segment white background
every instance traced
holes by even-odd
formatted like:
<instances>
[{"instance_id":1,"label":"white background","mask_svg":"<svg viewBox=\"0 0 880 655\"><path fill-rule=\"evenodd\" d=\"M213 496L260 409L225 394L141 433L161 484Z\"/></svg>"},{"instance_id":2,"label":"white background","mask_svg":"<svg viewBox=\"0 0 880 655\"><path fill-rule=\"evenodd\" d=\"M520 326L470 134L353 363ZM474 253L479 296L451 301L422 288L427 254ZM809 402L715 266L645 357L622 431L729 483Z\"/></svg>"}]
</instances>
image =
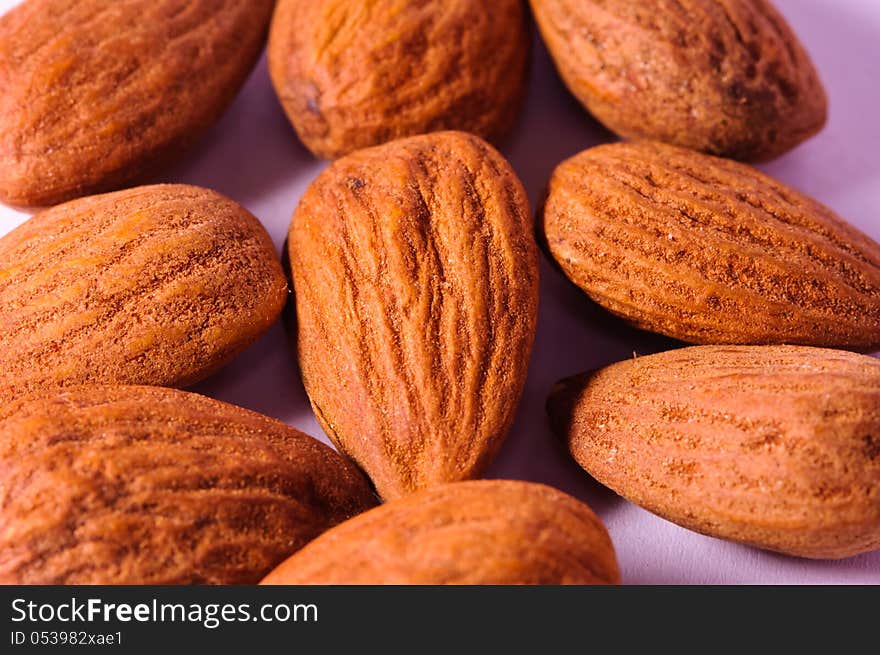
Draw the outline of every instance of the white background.
<instances>
[{"instance_id":1,"label":"white background","mask_svg":"<svg viewBox=\"0 0 880 655\"><path fill-rule=\"evenodd\" d=\"M589 503L605 521L614 539L625 582L636 584L733 583L880 583L880 552L841 562L812 562L779 556L697 535L655 517L603 489L567 458L549 431L544 412L545 397L552 384L562 377L639 354L660 350L672 343L631 329L592 306L585 297L543 262L539 329L527 387L515 427L491 472L491 477L519 478L552 484ZM831 97L831 121L823 133L786 156L761 168L819 199L874 238L880 241L880 96L877 67L880 62L880 0L778 0L778 4L813 56ZM233 106L204 142L156 181L189 183L216 189L246 206L265 224L280 251L292 213L302 192L326 164L315 160L299 143L275 99L263 59ZM520 176L534 204L556 164L583 149L614 138L588 116L561 85L543 47L536 38L530 93L524 115L503 149ZM196 388L199 392L274 416L324 440L311 413L282 328L278 326L227 369ZM0 206L0 236L26 219L28 215ZM17 3L11 0L0 0L0 13Z\"/></svg>"}]
</instances>

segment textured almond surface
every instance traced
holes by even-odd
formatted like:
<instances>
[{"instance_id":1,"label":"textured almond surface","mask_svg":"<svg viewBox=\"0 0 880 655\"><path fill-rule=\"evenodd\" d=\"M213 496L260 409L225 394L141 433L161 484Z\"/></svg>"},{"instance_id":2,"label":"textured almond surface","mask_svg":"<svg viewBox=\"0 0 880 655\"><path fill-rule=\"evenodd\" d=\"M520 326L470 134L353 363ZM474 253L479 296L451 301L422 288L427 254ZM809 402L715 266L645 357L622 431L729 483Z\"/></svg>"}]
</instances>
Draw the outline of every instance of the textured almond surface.
<instances>
[{"instance_id":1,"label":"textured almond surface","mask_svg":"<svg viewBox=\"0 0 880 655\"><path fill-rule=\"evenodd\" d=\"M517 116L525 90L530 43L522 0L493 0L487 3L470 0L310 0L280 0L273 19L269 45L270 71L280 100L304 144L319 157L331 158L400 137L447 129L460 129L494 140L506 133Z\"/></svg>"},{"instance_id":2,"label":"textured almond surface","mask_svg":"<svg viewBox=\"0 0 880 655\"><path fill-rule=\"evenodd\" d=\"M604 526L589 507L553 488L531 483L492 480L450 484L423 491L371 510L330 530L283 563L264 580L262 584L555 584L619 584L620 578L612 543Z\"/></svg>"},{"instance_id":3,"label":"textured almond surface","mask_svg":"<svg viewBox=\"0 0 880 655\"><path fill-rule=\"evenodd\" d=\"M567 86L598 120L623 137L655 139L719 155L748 160L761 160L779 156L824 127L827 114L826 94L810 58L780 13L767 0L658 0L651 2L632 0L531 0L533 11L543 37Z\"/></svg>"},{"instance_id":4,"label":"textured almond surface","mask_svg":"<svg viewBox=\"0 0 880 655\"><path fill-rule=\"evenodd\" d=\"M151 387L81 387L49 398L21 400L2 410L0 421L0 584L214 584L256 583L274 566L324 530L376 504L368 482L355 467L326 446L292 428L252 412L189 393Z\"/></svg>"},{"instance_id":5,"label":"textured almond surface","mask_svg":"<svg viewBox=\"0 0 880 655\"><path fill-rule=\"evenodd\" d=\"M254 64L262 46L274 2L268 0L27 0L0 19L0 200L23 205L47 205L119 187L180 153L215 121L234 97Z\"/></svg>"},{"instance_id":6,"label":"textured almond surface","mask_svg":"<svg viewBox=\"0 0 880 655\"><path fill-rule=\"evenodd\" d=\"M553 423L579 463L599 481L642 507L692 530L781 552L811 558L843 558L880 548L880 360L841 351L785 346L702 346L634 359L560 383L547 404Z\"/></svg>"},{"instance_id":7,"label":"textured almond surface","mask_svg":"<svg viewBox=\"0 0 880 655\"><path fill-rule=\"evenodd\" d=\"M55 386L88 383L118 383L185 386L203 378L233 358L270 327L287 301L287 286L271 240L259 222L241 206L213 191L182 185L158 185L80 199L40 213L0 239L0 405L15 396Z\"/></svg>"},{"instance_id":8,"label":"textured almond surface","mask_svg":"<svg viewBox=\"0 0 880 655\"><path fill-rule=\"evenodd\" d=\"M334 443L364 467L382 496L389 499L428 485L474 477L484 470L499 448L513 420L523 386L536 325L538 286L537 252L525 193L510 167L498 153L479 138L454 131L404 139L356 153L333 163L306 191L294 215L289 240L298 324L297 336L299 360L305 386L320 424Z\"/></svg>"},{"instance_id":9,"label":"textured almond surface","mask_svg":"<svg viewBox=\"0 0 880 655\"><path fill-rule=\"evenodd\" d=\"M820 204L746 165L654 143L604 145L584 152L560 165L554 173L540 220L548 249L565 274L596 302L639 327L693 343L792 344L835 347L866 351L880 348L880 246Z\"/></svg>"}]
</instances>

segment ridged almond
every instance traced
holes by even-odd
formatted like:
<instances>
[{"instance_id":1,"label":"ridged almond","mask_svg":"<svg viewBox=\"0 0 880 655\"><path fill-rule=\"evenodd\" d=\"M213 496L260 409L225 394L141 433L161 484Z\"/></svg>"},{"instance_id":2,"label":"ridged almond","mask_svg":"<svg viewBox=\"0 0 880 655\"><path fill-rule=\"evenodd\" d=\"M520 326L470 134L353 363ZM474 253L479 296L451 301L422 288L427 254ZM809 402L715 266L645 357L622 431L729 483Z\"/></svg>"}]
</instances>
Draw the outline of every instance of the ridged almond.
<instances>
[{"instance_id":1,"label":"ridged almond","mask_svg":"<svg viewBox=\"0 0 880 655\"><path fill-rule=\"evenodd\" d=\"M90 383L186 386L205 377L235 357L273 324L287 300L287 283L270 238L256 218L237 204L214 191L182 185L156 185L80 199L43 211L0 239L0 405L17 396L53 387Z\"/></svg>"},{"instance_id":2,"label":"ridged almond","mask_svg":"<svg viewBox=\"0 0 880 655\"><path fill-rule=\"evenodd\" d=\"M749 166L658 143L644 142L598 146L562 163L553 174L540 219L547 248L564 273L596 302L639 327L697 344L797 344L868 351L880 348L880 246L824 206Z\"/></svg>"},{"instance_id":3,"label":"ridged almond","mask_svg":"<svg viewBox=\"0 0 880 655\"><path fill-rule=\"evenodd\" d=\"M429 485L474 477L484 470L500 447L518 407L536 327L538 292L538 260L526 196L510 166L491 146L474 136L456 132L442 132L400 140L358 152L336 161L309 187L296 210L288 239L296 304L298 356L305 386L320 424L335 444L364 468L384 498L392 498Z\"/></svg>"},{"instance_id":4,"label":"ridged almond","mask_svg":"<svg viewBox=\"0 0 880 655\"><path fill-rule=\"evenodd\" d=\"M376 504L368 482L352 464L318 441L267 417L190 393L151 387L83 387L52 396L19 400L0 412L0 584L255 584L278 563L326 529Z\"/></svg>"},{"instance_id":5,"label":"ridged almond","mask_svg":"<svg viewBox=\"0 0 880 655\"><path fill-rule=\"evenodd\" d=\"M505 135L517 117L526 89L530 43L526 11L522 0L494 0L487 2L468 0L419 1L375 0L279 0L272 22L268 51L270 72L278 95L303 144L319 157L333 158L398 138L440 130L464 130L495 141Z\"/></svg>"},{"instance_id":6,"label":"ridged almond","mask_svg":"<svg viewBox=\"0 0 880 655\"><path fill-rule=\"evenodd\" d=\"M570 90L599 121L626 138L654 139L715 154L745 160L765 160L781 155L819 131L827 121L827 96L811 59L782 15L766 0L657 0L650 2L627 0L531 0L534 16L561 75Z\"/></svg>"},{"instance_id":7,"label":"ridged almond","mask_svg":"<svg viewBox=\"0 0 880 655\"><path fill-rule=\"evenodd\" d=\"M389 584L454 584L504 585L619 584L620 576L612 543L604 526L590 508L566 494L541 484L492 480L448 484L423 491L376 508L331 529L275 569L261 584L364 585Z\"/></svg>"},{"instance_id":8,"label":"ridged almond","mask_svg":"<svg viewBox=\"0 0 880 655\"><path fill-rule=\"evenodd\" d=\"M788 554L811 558L844 558L880 548L880 360L847 352L803 347L769 346L698 346L635 359L561 382L547 404L551 419L578 462L597 480L651 512L695 531Z\"/></svg>"},{"instance_id":9,"label":"ridged almond","mask_svg":"<svg viewBox=\"0 0 880 655\"><path fill-rule=\"evenodd\" d=\"M18 205L43 206L121 187L180 154L210 127L232 101L254 65L262 48L274 3L270 0L27 0L0 18L0 200Z\"/></svg>"}]
</instances>

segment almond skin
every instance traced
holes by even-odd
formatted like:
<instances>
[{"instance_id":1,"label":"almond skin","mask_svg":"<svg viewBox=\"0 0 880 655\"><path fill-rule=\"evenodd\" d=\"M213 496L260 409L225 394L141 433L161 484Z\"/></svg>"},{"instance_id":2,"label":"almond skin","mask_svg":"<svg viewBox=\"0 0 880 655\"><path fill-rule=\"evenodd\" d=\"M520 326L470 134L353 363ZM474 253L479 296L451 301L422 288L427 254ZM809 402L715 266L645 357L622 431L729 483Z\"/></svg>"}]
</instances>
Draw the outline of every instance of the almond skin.
<instances>
[{"instance_id":1,"label":"almond skin","mask_svg":"<svg viewBox=\"0 0 880 655\"><path fill-rule=\"evenodd\" d=\"M333 158L397 138L441 130L464 130L495 141L508 132L518 114L525 93L530 43L524 6L522 0L495 0L477 3L472 0L415 1L380 0L279 0L272 24L268 50L270 71L279 99L303 143L318 157Z\"/></svg>"},{"instance_id":2,"label":"almond skin","mask_svg":"<svg viewBox=\"0 0 880 655\"><path fill-rule=\"evenodd\" d=\"M525 192L507 162L486 142L465 133L447 132L409 138L358 152L335 162L307 189L294 215L288 240L298 322L296 337L303 380L318 420L332 441L366 470L383 498L390 499L429 485L477 477L496 454L512 422L523 387L536 326L538 294L538 260Z\"/></svg>"},{"instance_id":3,"label":"almond skin","mask_svg":"<svg viewBox=\"0 0 880 655\"><path fill-rule=\"evenodd\" d=\"M821 130L827 120L827 100L824 88L810 58L780 13L766 0L710 0L635 2L631 0L531 0L532 9L543 37L568 88L595 117L613 131L626 138L653 139L741 160L767 160L781 155Z\"/></svg>"},{"instance_id":4,"label":"almond skin","mask_svg":"<svg viewBox=\"0 0 880 655\"><path fill-rule=\"evenodd\" d=\"M254 584L285 558L326 529L375 505L369 484L355 466L316 440L268 417L190 393L152 387L80 387L51 397L23 399L3 409L0 415L0 584Z\"/></svg>"},{"instance_id":5,"label":"almond skin","mask_svg":"<svg viewBox=\"0 0 880 655\"><path fill-rule=\"evenodd\" d=\"M602 306L639 327L697 344L796 344L870 351L880 348L880 246L824 206L748 166L657 143L612 144L590 149L561 164L554 172L539 220L548 250L566 276Z\"/></svg>"},{"instance_id":6,"label":"almond skin","mask_svg":"<svg viewBox=\"0 0 880 655\"><path fill-rule=\"evenodd\" d=\"M620 578L613 546L604 526L588 506L557 490L540 484L496 480L455 483L428 489L376 508L329 530L270 573L261 584L361 585L392 584L512 585L619 584Z\"/></svg>"},{"instance_id":7,"label":"almond skin","mask_svg":"<svg viewBox=\"0 0 880 655\"><path fill-rule=\"evenodd\" d=\"M567 443L575 459L597 480L643 508L694 531L791 555L820 559L845 558L880 548L880 360L847 352L794 346L698 346L635 359L559 383L547 405L554 427Z\"/></svg>"},{"instance_id":8,"label":"almond skin","mask_svg":"<svg viewBox=\"0 0 880 655\"><path fill-rule=\"evenodd\" d=\"M28 0L0 17L0 160L0 200L17 205L44 206L124 186L181 153L207 130L230 104L255 63L263 45L274 1L268 0Z\"/></svg>"},{"instance_id":9,"label":"almond skin","mask_svg":"<svg viewBox=\"0 0 880 655\"><path fill-rule=\"evenodd\" d=\"M90 383L186 386L202 379L235 357L269 328L281 312L288 296L285 277L267 232L251 214L232 201L212 191L183 185L158 185L84 198L41 212L0 239L0 406L14 397L54 387Z\"/></svg>"}]
</instances>

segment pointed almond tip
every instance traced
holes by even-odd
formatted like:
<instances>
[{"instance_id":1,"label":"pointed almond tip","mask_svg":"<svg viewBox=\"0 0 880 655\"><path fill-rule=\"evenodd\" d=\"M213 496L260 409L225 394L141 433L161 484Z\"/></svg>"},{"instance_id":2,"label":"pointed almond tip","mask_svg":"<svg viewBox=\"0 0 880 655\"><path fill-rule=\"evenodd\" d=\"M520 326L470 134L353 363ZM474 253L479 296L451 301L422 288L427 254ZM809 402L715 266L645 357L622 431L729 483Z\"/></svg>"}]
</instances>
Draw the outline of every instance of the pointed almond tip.
<instances>
[{"instance_id":1,"label":"pointed almond tip","mask_svg":"<svg viewBox=\"0 0 880 655\"><path fill-rule=\"evenodd\" d=\"M575 408L585 385L591 374L587 372L563 379L554 384L550 391L545 405L551 428L555 435L563 441L567 441L574 413Z\"/></svg>"}]
</instances>

